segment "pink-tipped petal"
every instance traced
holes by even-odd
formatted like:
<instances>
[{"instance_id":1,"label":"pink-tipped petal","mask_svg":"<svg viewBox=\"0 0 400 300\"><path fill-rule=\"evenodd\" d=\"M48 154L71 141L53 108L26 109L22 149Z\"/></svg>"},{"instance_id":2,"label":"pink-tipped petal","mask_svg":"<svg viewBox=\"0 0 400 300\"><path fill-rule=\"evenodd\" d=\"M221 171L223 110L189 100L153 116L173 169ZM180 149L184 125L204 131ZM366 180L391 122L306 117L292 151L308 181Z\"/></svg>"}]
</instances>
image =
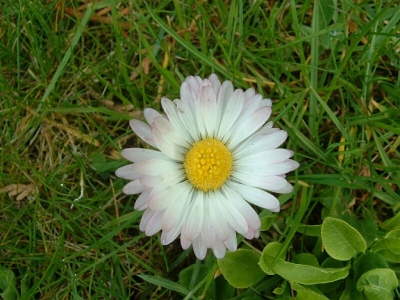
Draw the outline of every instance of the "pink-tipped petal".
<instances>
[{"instance_id":1,"label":"pink-tipped petal","mask_svg":"<svg viewBox=\"0 0 400 300\"><path fill-rule=\"evenodd\" d=\"M123 187L123 191L124 193L129 195L136 194L140 193L144 191L146 187L143 185L141 183L139 179L137 179L135 180L130 182Z\"/></svg>"},{"instance_id":2,"label":"pink-tipped petal","mask_svg":"<svg viewBox=\"0 0 400 300\"><path fill-rule=\"evenodd\" d=\"M143 175L133 170L133 164L131 164L118 168L115 173L117 177L118 177L129 180L134 180L139 178Z\"/></svg>"},{"instance_id":3,"label":"pink-tipped petal","mask_svg":"<svg viewBox=\"0 0 400 300\"><path fill-rule=\"evenodd\" d=\"M148 144L154 147L154 148L158 148L157 147L153 138L153 137L150 126L141 121L135 119L130 121L130 125L132 129L138 137Z\"/></svg>"}]
</instances>

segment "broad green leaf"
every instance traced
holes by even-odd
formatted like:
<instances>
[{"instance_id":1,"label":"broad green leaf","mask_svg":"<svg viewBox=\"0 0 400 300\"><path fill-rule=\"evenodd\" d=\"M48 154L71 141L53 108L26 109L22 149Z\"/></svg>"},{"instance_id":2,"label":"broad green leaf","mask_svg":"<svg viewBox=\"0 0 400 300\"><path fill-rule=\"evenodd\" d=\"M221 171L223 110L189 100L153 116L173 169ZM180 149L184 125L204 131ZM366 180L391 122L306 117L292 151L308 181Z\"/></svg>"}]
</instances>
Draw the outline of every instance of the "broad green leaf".
<instances>
[{"instance_id":1,"label":"broad green leaf","mask_svg":"<svg viewBox=\"0 0 400 300\"><path fill-rule=\"evenodd\" d=\"M394 299L394 295L393 291L396 289L399 284L396 275L394 271L388 268L383 268L379 269L374 269L367 272L363 274L360 278L357 283L357 289L364 292L365 296L369 299L373 300L377 299L382 300L390 300Z\"/></svg>"},{"instance_id":2,"label":"broad green leaf","mask_svg":"<svg viewBox=\"0 0 400 300\"><path fill-rule=\"evenodd\" d=\"M356 215L351 215L344 221L346 221L353 227L362 235L366 242L367 246L370 246L374 241L376 237L378 229L377 223L374 219L373 217L368 215L363 218L359 219Z\"/></svg>"},{"instance_id":3,"label":"broad green leaf","mask_svg":"<svg viewBox=\"0 0 400 300\"><path fill-rule=\"evenodd\" d=\"M389 238L400 239L400 229L395 229L397 230L393 230L389 232L385 235L385 238Z\"/></svg>"},{"instance_id":4,"label":"broad green leaf","mask_svg":"<svg viewBox=\"0 0 400 300\"><path fill-rule=\"evenodd\" d=\"M378 253L384 257L387 261L391 262L400 263L400 239L396 238L385 238L383 239L375 242L371 248L372 251Z\"/></svg>"},{"instance_id":5,"label":"broad green leaf","mask_svg":"<svg viewBox=\"0 0 400 300\"><path fill-rule=\"evenodd\" d=\"M328 254L335 259L344 261L349 260L353 257L358 253L363 253L366 249L366 242L359 232L354 228L344 221L334 218L330 217L326 217L323 222L321 230L321 236L323 244Z\"/></svg>"},{"instance_id":6,"label":"broad green leaf","mask_svg":"<svg viewBox=\"0 0 400 300\"><path fill-rule=\"evenodd\" d=\"M346 287L341 296L339 300L364 300L365 297L364 297L362 292L358 291L356 287L356 281L352 278L348 277L346 280Z\"/></svg>"},{"instance_id":7,"label":"broad green leaf","mask_svg":"<svg viewBox=\"0 0 400 300\"><path fill-rule=\"evenodd\" d=\"M342 284L344 283L340 280L341 281L337 281L323 284L319 284L315 286L322 294L326 295L333 292L337 291ZM321 267L324 268L342 268L346 266L347 262L341 261L336 260L329 256L322 262Z\"/></svg>"},{"instance_id":8,"label":"broad green leaf","mask_svg":"<svg viewBox=\"0 0 400 300\"><path fill-rule=\"evenodd\" d=\"M300 224L298 228L297 227L297 231L305 235L309 236L320 237L321 235L321 225L310 225Z\"/></svg>"},{"instance_id":9,"label":"broad green leaf","mask_svg":"<svg viewBox=\"0 0 400 300\"><path fill-rule=\"evenodd\" d=\"M17 299L17 295L16 278L13 272L10 270L0 265L0 298L6 300L13 300Z\"/></svg>"},{"instance_id":10,"label":"broad green leaf","mask_svg":"<svg viewBox=\"0 0 400 300\"><path fill-rule=\"evenodd\" d=\"M260 257L257 253L251 250L245 249L240 249L235 252L228 252L223 259L218 260L218 265L221 271L226 280L233 286L237 288L244 288L249 287L260 280L265 276L264 272L261 269L258 264Z\"/></svg>"},{"instance_id":11,"label":"broad green leaf","mask_svg":"<svg viewBox=\"0 0 400 300\"><path fill-rule=\"evenodd\" d=\"M278 260L278 256L279 253L282 249L282 244L280 244L276 242L272 242L267 245L264 249L261 258L259 262L259 265L264 272L269 275L274 275L275 273L270 267L274 262ZM275 255L272 264L269 259L268 261L268 266L266 263L264 259L262 258L266 255ZM282 251L279 256L279 258L285 259L284 258L287 252L283 251Z\"/></svg>"},{"instance_id":12,"label":"broad green leaf","mask_svg":"<svg viewBox=\"0 0 400 300\"><path fill-rule=\"evenodd\" d=\"M273 293L276 295L283 295L287 287L288 282L286 280L282 282L281 286L278 287L273 290Z\"/></svg>"},{"instance_id":13,"label":"broad green leaf","mask_svg":"<svg viewBox=\"0 0 400 300\"><path fill-rule=\"evenodd\" d=\"M189 293L187 289L181 285L172 281L157 276L145 275L138 275L140 278L144 280L157 286L160 286L173 291L186 295Z\"/></svg>"},{"instance_id":14,"label":"broad green leaf","mask_svg":"<svg viewBox=\"0 0 400 300\"><path fill-rule=\"evenodd\" d=\"M297 293L296 300L329 300L328 298L323 295L312 290L306 288L298 284L294 283L291 284L292 289L296 291Z\"/></svg>"},{"instance_id":15,"label":"broad green leaf","mask_svg":"<svg viewBox=\"0 0 400 300\"><path fill-rule=\"evenodd\" d=\"M400 210L395 216L389 219L384 222L386 226L387 226L393 230L400 229Z\"/></svg>"},{"instance_id":16,"label":"broad green leaf","mask_svg":"<svg viewBox=\"0 0 400 300\"><path fill-rule=\"evenodd\" d=\"M275 216L265 216L260 219L261 221L261 226L260 231L265 231L269 229L272 225L276 218Z\"/></svg>"},{"instance_id":17,"label":"broad green leaf","mask_svg":"<svg viewBox=\"0 0 400 300\"><path fill-rule=\"evenodd\" d=\"M269 243L264 250L261 259L266 267L282 277L288 281L306 285L318 284L332 282L342 279L348 276L350 265L342 268L323 268L307 265L297 264L285 261L281 258L276 258L281 249L282 245L277 243Z\"/></svg>"},{"instance_id":18,"label":"broad green leaf","mask_svg":"<svg viewBox=\"0 0 400 300\"><path fill-rule=\"evenodd\" d=\"M355 261L354 266L355 275L355 279L359 279L361 275L373 269L380 268L387 268L388 266L386 260L380 255L376 253L370 252L366 252L368 253L363 254Z\"/></svg>"},{"instance_id":19,"label":"broad green leaf","mask_svg":"<svg viewBox=\"0 0 400 300\"><path fill-rule=\"evenodd\" d=\"M319 264L317 259L313 254L309 253L300 253L296 255L293 258L292 262L298 264L310 265L311 266L319 267Z\"/></svg>"}]
</instances>

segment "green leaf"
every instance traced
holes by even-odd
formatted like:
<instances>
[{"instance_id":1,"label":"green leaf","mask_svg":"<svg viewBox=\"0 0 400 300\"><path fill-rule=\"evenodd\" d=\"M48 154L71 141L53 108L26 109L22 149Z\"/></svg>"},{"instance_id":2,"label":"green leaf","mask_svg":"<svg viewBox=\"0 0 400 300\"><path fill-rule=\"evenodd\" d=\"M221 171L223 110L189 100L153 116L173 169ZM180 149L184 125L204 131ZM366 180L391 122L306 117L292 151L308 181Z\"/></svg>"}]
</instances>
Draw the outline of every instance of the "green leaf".
<instances>
[{"instance_id":1,"label":"green leaf","mask_svg":"<svg viewBox=\"0 0 400 300\"><path fill-rule=\"evenodd\" d=\"M397 230L393 230L389 232L385 235L385 238L391 238L400 239L400 229L395 229Z\"/></svg>"},{"instance_id":2,"label":"green leaf","mask_svg":"<svg viewBox=\"0 0 400 300\"><path fill-rule=\"evenodd\" d=\"M368 215L361 219L357 218L358 217L354 215L350 215L345 221L346 221L360 233L366 241L367 246L370 246L374 241L376 237L378 229L377 223L374 219L373 217Z\"/></svg>"},{"instance_id":3,"label":"green leaf","mask_svg":"<svg viewBox=\"0 0 400 300\"><path fill-rule=\"evenodd\" d=\"M346 287L342 294L340 298L340 300L364 300L363 294L359 291L357 290L356 285L356 281L352 278L348 277L346 280Z\"/></svg>"},{"instance_id":4,"label":"green leaf","mask_svg":"<svg viewBox=\"0 0 400 300\"><path fill-rule=\"evenodd\" d=\"M353 257L358 253L364 253L367 247L365 239L362 236L357 230L344 221L334 218L330 217L326 217L323 222L321 230L321 236L323 244L328 254L335 259L344 261L349 260Z\"/></svg>"},{"instance_id":5,"label":"green leaf","mask_svg":"<svg viewBox=\"0 0 400 300\"><path fill-rule=\"evenodd\" d=\"M271 270L285 279L291 282L295 282L301 284L308 285L332 282L348 277L350 265L342 268L323 268L307 265L297 264L285 261L281 258L277 258L281 249L282 245L277 243L269 243L264 249L261 259L262 263L259 264L265 266L267 270Z\"/></svg>"},{"instance_id":6,"label":"green leaf","mask_svg":"<svg viewBox=\"0 0 400 300\"><path fill-rule=\"evenodd\" d=\"M329 300L328 298L323 295L312 290L306 288L298 284L294 283L291 284L292 289L296 291L297 293L296 300Z\"/></svg>"},{"instance_id":7,"label":"green leaf","mask_svg":"<svg viewBox=\"0 0 400 300\"><path fill-rule=\"evenodd\" d=\"M181 285L174 282L157 276L145 275L138 275L140 278L144 280L157 286L160 286L173 291L186 295L189 293L187 289Z\"/></svg>"},{"instance_id":8,"label":"green leaf","mask_svg":"<svg viewBox=\"0 0 400 300\"><path fill-rule=\"evenodd\" d=\"M272 242L267 245L264 249L261 258L259 262L259 265L264 272L269 275L275 275L275 273L270 266L276 261L278 261L278 258L284 259L286 252L282 250L282 244L280 244L276 242ZM264 259L263 259L265 255L274 255L274 260L271 262L269 258L268 261L268 265ZM279 258L278 256L279 253Z\"/></svg>"},{"instance_id":9,"label":"green leaf","mask_svg":"<svg viewBox=\"0 0 400 300\"><path fill-rule=\"evenodd\" d=\"M233 286L237 288L244 288L249 287L260 280L265 276L264 272L261 269L258 264L260 257L257 253L251 250L245 249L240 249L235 252L228 252L223 259L218 260L218 265L223 275L228 282Z\"/></svg>"},{"instance_id":10,"label":"green leaf","mask_svg":"<svg viewBox=\"0 0 400 300\"><path fill-rule=\"evenodd\" d=\"M394 299L394 295L393 291L396 289L399 284L396 275L394 271L388 268L383 268L379 269L374 269L367 272L363 274L360 278L357 283L357 289L364 292L365 296L369 299L373 300L377 299L382 300L390 300Z\"/></svg>"},{"instance_id":11,"label":"green leaf","mask_svg":"<svg viewBox=\"0 0 400 300\"><path fill-rule=\"evenodd\" d=\"M267 216L260 218L261 222L261 226L260 231L265 231L269 229L272 225L276 218L275 216Z\"/></svg>"},{"instance_id":12,"label":"green leaf","mask_svg":"<svg viewBox=\"0 0 400 300\"><path fill-rule=\"evenodd\" d=\"M389 219L384 222L386 226L394 230L396 229L400 229L400 211L398 212L397 212L395 216Z\"/></svg>"},{"instance_id":13,"label":"green leaf","mask_svg":"<svg viewBox=\"0 0 400 300\"><path fill-rule=\"evenodd\" d=\"M321 11L320 22L321 22L320 27L321 28L327 27L327 26L332 19L333 17L334 12L336 8L335 3L333 0L323 0L325 1L321 1L315 2L317 6L319 3L320 7L320 13Z\"/></svg>"},{"instance_id":14,"label":"green leaf","mask_svg":"<svg viewBox=\"0 0 400 300\"><path fill-rule=\"evenodd\" d=\"M293 257L293 263L308 265L312 266L319 267L319 264L317 259L313 254L309 253L299 253Z\"/></svg>"},{"instance_id":15,"label":"green leaf","mask_svg":"<svg viewBox=\"0 0 400 300\"><path fill-rule=\"evenodd\" d=\"M16 279L14 273L10 270L0 265L0 293L1 299L8 300L14 300L18 298L17 296Z\"/></svg>"},{"instance_id":16,"label":"green leaf","mask_svg":"<svg viewBox=\"0 0 400 300\"><path fill-rule=\"evenodd\" d=\"M380 268L387 268L388 266L386 260L380 255L376 253L371 252L367 252L367 253L361 255L354 263L355 277L358 281L361 275L373 269Z\"/></svg>"},{"instance_id":17,"label":"green leaf","mask_svg":"<svg viewBox=\"0 0 400 300\"><path fill-rule=\"evenodd\" d=\"M372 251L378 253L384 257L387 261L391 262L400 263L400 239L396 238L384 238L384 239L376 241L371 248Z\"/></svg>"},{"instance_id":18,"label":"green leaf","mask_svg":"<svg viewBox=\"0 0 400 300\"><path fill-rule=\"evenodd\" d=\"M318 290L319 291L325 295L329 294L330 293L337 293L334 291L337 291L343 283L342 281L334 281L336 282L332 282L323 284L319 284L315 286ZM322 262L321 267L324 268L341 268L345 266L346 266L346 262L336 260L329 256Z\"/></svg>"}]
</instances>

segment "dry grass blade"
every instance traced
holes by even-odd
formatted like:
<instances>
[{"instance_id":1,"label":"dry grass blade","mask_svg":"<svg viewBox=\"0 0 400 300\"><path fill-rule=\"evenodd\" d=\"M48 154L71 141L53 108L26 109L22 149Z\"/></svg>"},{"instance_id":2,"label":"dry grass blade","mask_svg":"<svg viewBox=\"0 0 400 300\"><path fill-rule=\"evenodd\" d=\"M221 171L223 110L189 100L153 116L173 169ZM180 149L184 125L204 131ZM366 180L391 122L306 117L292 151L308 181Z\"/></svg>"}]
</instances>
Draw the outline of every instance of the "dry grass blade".
<instances>
[{"instance_id":1,"label":"dry grass blade","mask_svg":"<svg viewBox=\"0 0 400 300\"><path fill-rule=\"evenodd\" d=\"M33 184L10 184L0 190L0 193L7 193L11 197L17 196L16 199L17 201L21 201L30 195L34 195L36 188Z\"/></svg>"}]
</instances>

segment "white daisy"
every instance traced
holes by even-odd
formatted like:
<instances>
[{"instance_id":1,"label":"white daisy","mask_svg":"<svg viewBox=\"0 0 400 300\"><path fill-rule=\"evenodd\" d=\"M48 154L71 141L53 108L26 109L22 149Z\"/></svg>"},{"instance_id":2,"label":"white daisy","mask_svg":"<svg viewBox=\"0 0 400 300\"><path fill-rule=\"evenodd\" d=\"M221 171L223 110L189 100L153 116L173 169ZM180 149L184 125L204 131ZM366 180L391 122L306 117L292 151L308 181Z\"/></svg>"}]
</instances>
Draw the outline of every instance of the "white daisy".
<instances>
[{"instance_id":1,"label":"white daisy","mask_svg":"<svg viewBox=\"0 0 400 300\"><path fill-rule=\"evenodd\" d=\"M149 125L138 120L131 120L130 125L137 136L157 150L135 148L123 149L122 156L134 163L117 169L116 176L131 180L123 189L124 194L140 194L135 203L134 209L145 210L139 228L150 236L162 230L161 240L165 246L180 236L182 248L187 250L192 244L196 256L200 259L204 258L209 247L217 258L222 258L228 250L233 251L237 249L236 232L250 239L259 236L260 220L257 214L250 204L275 212L280 211L280 204L276 197L267 192L284 193L291 193L294 187L285 180L285 174L298 168L299 164L291 158L294 152L284 149L277 149L287 138L287 132L272 127L273 122L265 123L270 116L272 103L270 99L264 99L251 88L245 91L238 89L234 90L231 81L221 83L215 73L206 79L190 76L181 84L180 99L172 101L164 97L161 101L165 116L150 108L144 109L144 115Z\"/></svg>"}]
</instances>

